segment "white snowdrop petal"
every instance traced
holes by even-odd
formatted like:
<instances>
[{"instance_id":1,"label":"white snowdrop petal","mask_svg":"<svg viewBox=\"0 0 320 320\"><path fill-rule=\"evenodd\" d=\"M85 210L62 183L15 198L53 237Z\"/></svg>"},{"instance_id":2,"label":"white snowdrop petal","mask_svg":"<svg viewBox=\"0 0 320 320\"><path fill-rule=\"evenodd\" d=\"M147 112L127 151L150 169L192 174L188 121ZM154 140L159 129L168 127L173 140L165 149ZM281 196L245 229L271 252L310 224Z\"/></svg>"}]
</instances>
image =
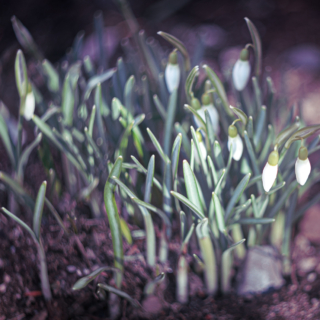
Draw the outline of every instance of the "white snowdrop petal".
<instances>
[{"instance_id":1,"label":"white snowdrop petal","mask_svg":"<svg viewBox=\"0 0 320 320\"><path fill-rule=\"evenodd\" d=\"M246 86L248 82L250 75L251 69L249 61L243 61L239 59L238 59L234 66L232 74L233 82L235 87L238 91L242 91Z\"/></svg>"},{"instance_id":2,"label":"white snowdrop petal","mask_svg":"<svg viewBox=\"0 0 320 320\"><path fill-rule=\"evenodd\" d=\"M200 149L200 153L203 159L206 159L207 155L207 152L206 147L204 141L201 141L199 144Z\"/></svg>"},{"instance_id":3,"label":"white snowdrop petal","mask_svg":"<svg viewBox=\"0 0 320 320\"><path fill-rule=\"evenodd\" d=\"M228 138L228 150L230 151L232 144L232 151L233 155L232 156L235 161L239 161L242 155L243 151L243 143L241 138L238 133L236 137L232 138L229 135Z\"/></svg>"},{"instance_id":4,"label":"white snowdrop petal","mask_svg":"<svg viewBox=\"0 0 320 320\"><path fill-rule=\"evenodd\" d=\"M168 63L165 70L165 79L169 93L172 93L174 89L178 88L179 87L180 77L180 69L178 64L174 64Z\"/></svg>"},{"instance_id":5,"label":"white snowdrop petal","mask_svg":"<svg viewBox=\"0 0 320 320\"><path fill-rule=\"evenodd\" d=\"M298 158L297 159L295 166L295 170L296 178L298 182L300 185L304 185L306 182L310 174L311 170L311 166L310 162L308 158L306 160L302 160Z\"/></svg>"},{"instance_id":6,"label":"white snowdrop petal","mask_svg":"<svg viewBox=\"0 0 320 320\"><path fill-rule=\"evenodd\" d=\"M33 93L31 90L31 92L27 94L25 104L24 112L24 116L27 121L31 120L32 116L33 117L35 109L35 98Z\"/></svg>"},{"instance_id":7,"label":"white snowdrop petal","mask_svg":"<svg viewBox=\"0 0 320 320\"><path fill-rule=\"evenodd\" d=\"M208 104L210 105L203 106L198 110L197 111L200 116L203 120L205 122L206 122L205 117L205 112L207 109L213 126L213 132L214 130L215 134L219 134L220 129L219 124L219 115L216 109L213 105L214 104ZM196 123L199 128L201 125L200 121L195 117L194 118Z\"/></svg>"},{"instance_id":8,"label":"white snowdrop petal","mask_svg":"<svg viewBox=\"0 0 320 320\"><path fill-rule=\"evenodd\" d=\"M273 166L271 165L267 162L263 170L262 175L262 179L263 187L266 192L270 192L269 191L273 185L276 179L278 171L278 165Z\"/></svg>"}]
</instances>

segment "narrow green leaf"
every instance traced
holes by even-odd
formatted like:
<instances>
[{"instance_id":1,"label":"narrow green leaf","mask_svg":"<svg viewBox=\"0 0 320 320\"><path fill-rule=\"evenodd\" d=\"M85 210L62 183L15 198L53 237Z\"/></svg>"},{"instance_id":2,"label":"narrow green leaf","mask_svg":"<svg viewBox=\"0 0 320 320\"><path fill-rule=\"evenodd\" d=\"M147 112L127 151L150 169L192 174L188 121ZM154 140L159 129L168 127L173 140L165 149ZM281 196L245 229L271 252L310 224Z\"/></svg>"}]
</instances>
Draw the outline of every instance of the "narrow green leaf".
<instances>
[{"instance_id":1,"label":"narrow green leaf","mask_svg":"<svg viewBox=\"0 0 320 320\"><path fill-rule=\"evenodd\" d=\"M169 98L167 113L167 116L165 121L164 130L164 136L163 143L164 147L163 148L164 152L168 157L171 148L172 134L173 125L175 118L177 106L177 102L178 92L176 88L171 94Z\"/></svg>"},{"instance_id":2,"label":"narrow green leaf","mask_svg":"<svg viewBox=\"0 0 320 320\"><path fill-rule=\"evenodd\" d=\"M173 144L171 156L172 170L172 176L175 180L177 173L179 161L180 152L182 140L182 135L179 133L176 138Z\"/></svg>"},{"instance_id":3,"label":"narrow green leaf","mask_svg":"<svg viewBox=\"0 0 320 320\"><path fill-rule=\"evenodd\" d=\"M17 167L16 166L16 160L15 156L14 147L11 141L7 125L3 117L0 112L0 136L6 149L7 153L9 157L13 168Z\"/></svg>"},{"instance_id":4,"label":"narrow green leaf","mask_svg":"<svg viewBox=\"0 0 320 320\"><path fill-rule=\"evenodd\" d=\"M156 107L159 113L163 120L166 120L167 116L167 113L163 105L156 94L154 95L153 96L153 100Z\"/></svg>"},{"instance_id":5,"label":"narrow green leaf","mask_svg":"<svg viewBox=\"0 0 320 320\"><path fill-rule=\"evenodd\" d=\"M148 203L150 203L151 199L151 194L153 181L154 175L155 160L155 156L153 155L152 155L149 161L148 166L146 179L144 197L144 201Z\"/></svg>"},{"instance_id":6,"label":"narrow green leaf","mask_svg":"<svg viewBox=\"0 0 320 320\"><path fill-rule=\"evenodd\" d=\"M196 218L200 219L204 219L205 217L203 213L199 210L197 206L196 206L190 201L185 197L177 192L171 191L171 195L175 197L192 210L196 217Z\"/></svg>"},{"instance_id":7,"label":"narrow green leaf","mask_svg":"<svg viewBox=\"0 0 320 320\"><path fill-rule=\"evenodd\" d=\"M137 166L137 170L142 173L147 174L147 169L144 167L142 165L134 156L131 156L131 158L135 163ZM162 192L162 187L159 181L154 177L153 180L153 182L158 189Z\"/></svg>"},{"instance_id":8,"label":"narrow green leaf","mask_svg":"<svg viewBox=\"0 0 320 320\"><path fill-rule=\"evenodd\" d=\"M231 116L232 114L229 107L229 104L225 90L221 81L214 71L207 65L203 65L204 70L205 69L207 76L211 82L216 91L216 92L221 100L223 106L227 114Z\"/></svg>"},{"instance_id":9,"label":"narrow green leaf","mask_svg":"<svg viewBox=\"0 0 320 320\"><path fill-rule=\"evenodd\" d=\"M214 164L211 157L210 156L209 154L207 158L208 160L209 167L212 173L214 184L216 186L218 182L218 175L215 168Z\"/></svg>"},{"instance_id":10,"label":"narrow green leaf","mask_svg":"<svg viewBox=\"0 0 320 320\"><path fill-rule=\"evenodd\" d=\"M99 275L103 272L106 271L120 272L120 270L116 268L107 266L105 266L97 269L88 275L79 279L74 285L73 284L72 290L79 290L84 288Z\"/></svg>"},{"instance_id":11,"label":"narrow green leaf","mask_svg":"<svg viewBox=\"0 0 320 320\"><path fill-rule=\"evenodd\" d=\"M67 235L69 235L69 233L64 224L60 216L51 203L46 197L45 199L45 203L47 207L54 217L58 223Z\"/></svg>"},{"instance_id":12,"label":"narrow green leaf","mask_svg":"<svg viewBox=\"0 0 320 320\"><path fill-rule=\"evenodd\" d=\"M225 224L225 220L224 216L225 216L223 208L217 195L214 191L212 194L212 198L214 203L215 213L216 220L218 228L222 233L225 233L226 228Z\"/></svg>"},{"instance_id":13,"label":"narrow green leaf","mask_svg":"<svg viewBox=\"0 0 320 320\"><path fill-rule=\"evenodd\" d=\"M302 139L305 139L316 133L319 129L320 131L320 125L311 125L313 126L308 126L297 131L292 135L286 143L284 147L288 149L291 146L292 142Z\"/></svg>"},{"instance_id":14,"label":"narrow green leaf","mask_svg":"<svg viewBox=\"0 0 320 320\"><path fill-rule=\"evenodd\" d=\"M271 188L271 190L266 194L270 195L274 193L284 187L286 183L284 180L283 182L282 182Z\"/></svg>"},{"instance_id":15,"label":"narrow green leaf","mask_svg":"<svg viewBox=\"0 0 320 320\"><path fill-rule=\"evenodd\" d=\"M115 176L119 178L121 171L122 163L123 159L120 155L116 161L113 166L105 185L104 192L104 201L110 227L112 239L114 255L114 265L121 271L116 276L116 285L120 289L122 280L124 258L121 231L120 223L120 219L114 194L116 185L114 180L111 178Z\"/></svg>"},{"instance_id":16,"label":"narrow green leaf","mask_svg":"<svg viewBox=\"0 0 320 320\"><path fill-rule=\"evenodd\" d=\"M196 179L193 173L189 164L185 159L183 162L183 171L185 184L187 195L188 198L193 205L200 211L202 216L204 216L199 193L198 186L196 182Z\"/></svg>"},{"instance_id":17,"label":"narrow green leaf","mask_svg":"<svg viewBox=\"0 0 320 320\"><path fill-rule=\"evenodd\" d=\"M246 114L241 109L234 107L230 105L230 108L233 113L240 119L244 126L246 126L248 121L248 118Z\"/></svg>"},{"instance_id":18,"label":"narrow green leaf","mask_svg":"<svg viewBox=\"0 0 320 320\"><path fill-rule=\"evenodd\" d=\"M177 122L174 126L175 126L175 130L178 135L180 133L182 136L182 143L183 149L188 157L190 157L191 152L191 148L190 141L185 131L181 125Z\"/></svg>"},{"instance_id":19,"label":"narrow green leaf","mask_svg":"<svg viewBox=\"0 0 320 320\"><path fill-rule=\"evenodd\" d=\"M245 142L249 155L251 162L251 164L253 168L254 173L256 176L260 175L261 172L260 172L259 168L253 148L248 135L247 131L244 131L244 138Z\"/></svg>"},{"instance_id":20,"label":"narrow green leaf","mask_svg":"<svg viewBox=\"0 0 320 320\"><path fill-rule=\"evenodd\" d=\"M234 207L239 200L247 186L249 181L251 177L251 173L249 173L245 175L239 183L234 191L232 196L230 199L228 204L226 208L225 217L225 221L227 222L234 208Z\"/></svg>"},{"instance_id":21,"label":"narrow green leaf","mask_svg":"<svg viewBox=\"0 0 320 320\"><path fill-rule=\"evenodd\" d=\"M256 28L252 22L247 18L245 18L251 37L253 42L255 55L255 73L257 77L259 77L261 73L262 59L262 47L260 37L258 32Z\"/></svg>"},{"instance_id":22,"label":"narrow green leaf","mask_svg":"<svg viewBox=\"0 0 320 320\"><path fill-rule=\"evenodd\" d=\"M161 36L170 43L176 48L180 51L184 58L185 66L186 71L189 71L191 67L189 55L185 46L182 42L175 37L170 34L160 31L157 34Z\"/></svg>"},{"instance_id":23,"label":"narrow green leaf","mask_svg":"<svg viewBox=\"0 0 320 320\"><path fill-rule=\"evenodd\" d=\"M253 125L253 120L252 116L249 116L249 118L247 128L247 132L250 139L253 139L254 134Z\"/></svg>"},{"instance_id":24,"label":"narrow green leaf","mask_svg":"<svg viewBox=\"0 0 320 320\"><path fill-rule=\"evenodd\" d=\"M182 253L186 254L187 252L187 247L190 240L195 227L195 224L193 223L190 228L182 243L181 248L181 253Z\"/></svg>"},{"instance_id":25,"label":"narrow green leaf","mask_svg":"<svg viewBox=\"0 0 320 320\"><path fill-rule=\"evenodd\" d=\"M132 74L132 76L130 76L126 83L124 91L124 104L128 111L133 115L134 113L134 90L135 82L135 78Z\"/></svg>"},{"instance_id":26,"label":"narrow green leaf","mask_svg":"<svg viewBox=\"0 0 320 320\"><path fill-rule=\"evenodd\" d=\"M48 88L51 92L56 93L59 91L59 85L60 87L59 80L59 76L57 72L50 62L46 59L42 61L42 67L44 72L47 77L48 83Z\"/></svg>"},{"instance_id":27,"label":"narrow green leaf","mask_svg":"<svg viewBox=\"0 0 320 320\"><path fill-rule=\"evenodd\" d=\"M123 236L126 240L129 245L133 245L131 244L133 243L131 235L130 230L125 220L121 218L120 219L120 224L121 232Z\"/></svg>"},{"instance_id":28,"label":"narrow green leaf","mask_svg":"<svg viewBox=\"0 0 320 320\"><path fill-rule=\"evenodd\" d=\"M12 25L16 36L18 40L22 47L34 56L38 61L42 61L43 59L42 55L38 48L29 32L21 22L14 15L11 19Z\"/></svg>"},{"instance_id":29,"label":"narrow green leaf","mask_svg":"<svg viewBox=\"0 0 320 320\"><path fill-rule=\"evenodd\" d=\"M37 239L38 239L38 242L40 242L40 233L43 210L44 203L47 183L45 180L41 185L39 189L38 194L36 200L34 211L33 224L33 230Z\"/></svg>"},{"instance_id":30,"label":"narrow green leaf","mask_svg":"<svg viewBox=\"0 0 320 320\"><path fill-rule=\"evenodd\" d=\"M278 135L275 140L274 145L278 145L280 147L286 141L299 129L300 125L300 121L299 120L297 121L285 129L281 131Z\"/></svg>"},{"instance_id":31,"label":"narrow green leaf","mask_svg":"<svg viewBox=\"0 0 320 320\"><path fill-rule=\"evenodd\" d=\"M195 78L199 75L199 66L195 66L190 72L186 80L185 85L185 91L187 98L187 99L189 102L190 103L193 97L194 96L192 87L193 87L194 82Z\"/></svg>"},{"instance_id":32,"label":"narrow green leaf","mask_svg":"<svg viewBox=\"0 0 320 320\"><path fill-rule=\"evenodd\" d=\"M28 83L28 78L26 64L24 56L22 51L18 50L16 55L15 64L15 73L16 83L20 99L25 99L26 95L27 95Z\"/></svg>"},{"instance_id":33,"label":"narrow green leaf","mask_svg":"<svg viewBox=\"0 0 320 320\"><path fill-rule=\"evenodd\" d=\"M254 138L254 145L257 147L261 142L262 134L265 128L266 117L267 115L266 107L264 106L262 106L260 110L257 122Z\"/></svg>"},{"instance_id":34,"label":"narrow green leaf","mask_svg":"<svg viewBox=\"0 0 320 320\"><path fill-rule=\"evenodd\" d=\"M201 124L201 128L205 130L206 130L206 124L205 122L195 109L194 109L190 106L186 104L185 103L184 108L192 113L197 119Z\"/></svg>"},{"instance_id":35,"label":"narrow green leaf","mask_svg":"<svg viewBox=\"0 0 320 320\"><path fill-rule=\"evenodd\" d=\"M225 164L222 155L222 150L220 145L218 141L216 140L214 144L214 155L219 169L225 168Z\"/></svg>"},{"instance_id":36,"label":"narrow green leaf","mask_svg":"<svg viewBox=\"0 0 320 320\"><path fill-rule=\"evenodd\" d=\"M114 68L108 70L102 74L93 76L94 77L90 78L87 84L84 95L84 99L86 100L89 98L91 91L100 83L104 83L102 82L106 81L111 78L114 73L116 72L116 68Z\"/></svg>"},{"instance_id":37,"label":"narrow green leaf","mask_svg":"<svg viewBox=\"0 0 320 320\"><path fill-rule=\"evenodd\" d=\"M159 142L149 128L147 128L147 132L152 142L160 156L166 164L167 160L168 162L168 158L167 156L164 152Z\"/></svg>"},{"instance_id":38,"label":"narrow green leaf","mask_svg":"<svg viewBox=\"0 0 320 320\"><path fill-rule=\"evenodd\" d=\"M3 212L20 224L25 230L29 232L29 233L36 242L38 242L38 238L37 240L36 236L30 227L21 220L15 215L5 208L3 207L1 208Z\"/></svg>"},{"instance_id":39,"label":"narrow green leaf","mask_svg":"<svg viewBox=\"0 0 320 320\"><path fill-rule=\"evenodd\" d=\"M196 232L198 239L200 248L204 262L205 283L207 288L207 294L215 294L218 288L217 263L215 257L214 249L212 243L208 230L208 219L204 218L196 227Z\"/></svg>"},{"instance_id":40,"label":"narrow green leaf","mask_svg":"<svg viewBox=\"0 0 320 320\"><path fill-rule=\"evenodd\" d=\"M99 178L95 177L90 184L86 187L80 190L79 194L78 195L78 200L82 200L88 198L95 188L98 186L99 182Z\"/></svg>"},{"instance_id":41,"label":"narrow green leaf","mask_svg":"<svg viewBox=\"0 0 320 320\"><path fill-rule=\"evenodd\" d=\"M267 224L272 223L276 220L272 218L242 218L238 220L232 222L232 224L241 224L246 225Z\"/></svg>"},{"instance_id":42,"label":"narrow green leaf","mask_svg":"<svg viewBox=\"0 0 320 320\"><path fill-rule=\"evenodd\" d=\"M268 213L267 216L268 217L273 219L280 210L285 203L288 198L292 193L298 186L298 182L297 181L293 181L288 187L277 202L271 209Z\"/></svg>"},{"instance_id":43,"label":"narrow green leaf","mask_svg":"<svg viewBox=\"0 0 320 320\"><path fill-rule=\"evenodd\" d=\"M251 204L251 199L248 199L245 203L238 206L234 208L234 212L233 216L236 215L237 215L248 209Z\"/></svg>"},{"instance_id":44,"label":"narrow green leaf","mask_svg":"<svg viewBox=\"0 0 320 320\"><path fill-rule=\"evenodd\" d=\"M270 152L270 146L271 146L274 134L273 126L269 124L268 127L268 134L266 142L265 142L262 150L260 154L259 160L259 164L260 163L264 162L266 158Z\"/></svg>"},{"instance_id":45,"label":"narrow green leaf","mask_svg":"<svg viewBox=\"0 0 320 320\"><path fill-rule=\"evenodd\" d=\"M105 290L118 295L118 296L123 298L129 301L133 307L138 308L140 307L140 305L138 301L132 298L126 293L120 290L102 283L98 283L98 287L99 287Z\"/></svg>"}]
</instances>

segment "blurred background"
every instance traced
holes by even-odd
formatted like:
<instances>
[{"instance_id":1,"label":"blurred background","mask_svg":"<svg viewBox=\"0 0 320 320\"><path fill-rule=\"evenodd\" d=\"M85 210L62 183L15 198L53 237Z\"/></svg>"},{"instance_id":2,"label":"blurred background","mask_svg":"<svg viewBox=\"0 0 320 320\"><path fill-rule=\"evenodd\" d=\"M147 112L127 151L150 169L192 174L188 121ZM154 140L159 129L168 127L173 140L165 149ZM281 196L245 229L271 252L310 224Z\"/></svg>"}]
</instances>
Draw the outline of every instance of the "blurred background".
<instances>
[{"instance_id":1,"label":"blurred background","mask_svg":"<svg viewBox=\"0 0 320 320\"><path fill-rule=\"evenodd\" d=\"M263 47L264 66L270 72L274 71L275 84L286 82L286 91L292 98L290 104L303 97L306 111L310 104L320 100L318 77L320 73L320 8L317 0L226 0L222 1L204 0L128 0L141 28L145 30L147 35L155 38L163 44L167 45L155 33L160 30L168 32L185 42L192 57L198 39L204 42L205 48L204 56L217 68L222 68L225 58L233 61L237 58L233 55L251 39L243 18L248 17L256 26L261 36ZM109 67L114 66L117 57L121 55L121 39L131 36L131 31L127 26L115 0L34 0L30 1L14 0L2 0L0 7L0 98L8 105L10 98L7 86L14 86L14 79L7 79L6 75L13 74L13 64L16 51L19 47L11 25L11 18L14 14L28 29L46 58L54 63L62 58L80 30L85 32L83 55L89 54L93 59L96 53L93 22L95 13L101 9L104 18L105 28L105 41L108 53ZM320 114L316 117L307 113L307 121L320 122ZM277 70L281 70L281 78L277 76Z\"/></svg>"}]
</instances>

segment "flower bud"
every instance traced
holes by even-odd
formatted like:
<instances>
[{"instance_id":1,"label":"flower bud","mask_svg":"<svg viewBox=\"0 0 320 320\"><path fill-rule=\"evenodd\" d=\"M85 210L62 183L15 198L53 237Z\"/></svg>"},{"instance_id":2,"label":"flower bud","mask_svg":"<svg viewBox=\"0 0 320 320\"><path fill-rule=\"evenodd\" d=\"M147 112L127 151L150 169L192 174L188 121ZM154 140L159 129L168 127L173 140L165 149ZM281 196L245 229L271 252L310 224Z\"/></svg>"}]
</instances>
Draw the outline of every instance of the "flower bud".
<instances>
[{"instance_id":1,"label":"flower bud","mask_svg":"<svg viewBox=\"0 0 320 320\"><path fill-rule=\"evenodd\" d=\"M232 156L235 161L239 161L242 155L243 151L243 143L241 138L238 133L237 129L234 125L230 125L228 131L228 150L230 151L232 145Z\"/></svg>"},{"instance_id":2,"label":"flower bud","mask_svg":"<svg viewBox=\"0 0 320 320\"><path fill-rule=\"evenodd\" d=\"M277 176L278 170L279 155L278 151L272 151L269 156L268 161L263 169L262 178L263 187L266 192L269 192L275 181Z\"/></svg>"},{"instance_id":3,"label":"flower bud","mask_svg":"<svg viewBox=\"0 0 320 320\"><path fill-rule=\"evenodd\" d=\"M207 110L209 114L215 134L218 134L220 130L219 125L219 115L211 100L209 95L205 93L202 97L202 107L199 109L197 111L200 116L203 120L205 122L206 122L205 115L205 111ZM196 123L199 128L201 125L200 121L196 118L194 118Z\"/></svg>"},{"instance_id":4,"label":"flower bud","mask_svg":"<svg viewBox=\"0 0 320 320\"><path fill-rule=\"evenodd\" d=\"M250 75L251 69L249 61L249 51L245 48L240 52L240 57L236 62L233 69L232 76L234 85L236 89L236 90L241 91L245 88L248 82Z\"/></svg>"},{"instance_id":5,"label":"flower bud","mask_svg":"<svg viewBox=\"0 0 320 320\"><path fill-rule=\"evenodd\" d=\"M169 58L169 60L165 70L165 79L169 93L172 93L175 88L176 90L179 86L180 78L180 70L177 59L177 53L175 49L174 51L170 53Z\"/></svg>"},{"instance_id":6,"label":"flower bud","mask_svg":"<svg viewBox=\"0 0 320 320\"><path fill-rule=\"evenodd\" d=\"M34 114L35 108L35 99L34 94L30 85L28 92L26 96L24 110L23 114L25 119L28 121L31 120Z\"/></svg>"},{"instance_id":7,"label":"flower bud","mask_svg":"<svg viewBox=\"0 0 320 320\"><path fill-rule=\"evenodd\" d=\"M306 182L309 176L311 171L311 167L310 162L308 158L308 151L306 147L301 147L299 150L299 155L296 161L295 168L296 179L300 185L304 185Z\"/></svg>"}]
</instances>

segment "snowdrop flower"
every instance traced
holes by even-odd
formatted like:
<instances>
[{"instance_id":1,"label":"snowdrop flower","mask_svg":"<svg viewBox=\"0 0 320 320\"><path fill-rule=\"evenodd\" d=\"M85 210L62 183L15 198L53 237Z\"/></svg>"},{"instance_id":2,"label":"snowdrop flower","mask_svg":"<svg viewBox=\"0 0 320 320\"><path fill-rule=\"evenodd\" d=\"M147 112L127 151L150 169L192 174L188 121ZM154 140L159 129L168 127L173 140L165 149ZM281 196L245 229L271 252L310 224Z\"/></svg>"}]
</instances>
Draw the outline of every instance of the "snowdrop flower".
<instances>
[{"instance_id":1,"label":"snowdrop flower","mask_svg":"<svg viewBox=\"0 0 320 320\"><path fill-rule=\"evenodd\" d=\"M299 150L299 154L297 160L296 159L295 170L296 178L299 184L303 186L306 182L309 176L311 171L311 167L310 162L308 158L308 151L306 147L301 147Z\"/></svg>"},{"instance_id":2,"label":"snowdrop flower","mask_svg":"<svg viewBox=\"0 0 320 320\"><path fill-rule=\"evenodd\" d=\"M216 109L211 101L210 97L206 92L202 97L202 107L199 109L197 111L200 116L203 120L205 123L206 121L205 116L205 112L207 109L212 123L214 133L218 135L220 130L219 123L219 115ZM199 120L195 117L195 121L198 127L201 127L201 124Z\"/></svg>"},{"instance_id":3,"label":"snowdrop flower","mask_svg":"<svg viewBox=\"0 0 320 320\"><path fill-rule=\"evenodd\" d=\"M234 85L236 89L236 90L241 91L245 88L248 82L250 75L251 69L249 61L249 51L245 48L240 52L240 57L236 62L233 69L232 76Z\"/></svg>"},{"instance_id":4,"label":"snowdrop flower","mask_svg":"<svg viewBox=\"0 0 320 320\"><path fill-rule=\"evenodd\" d=\"M24 114L23 112L24 117L27 121L31 120L32 116L33 117L35 109L35 99L34 94L32 90L32 88L31 87L26 96L24 110Z\"/></svg>"},{"instance_id":5,"label":"snowdrop flower","mask_svg":"<svg viewBox=\"0 0 320 320\"><path fill-rule=\"evenodd\" d=\"M229 126L228 133L228 150L230 151L232 145L232 156L234 160L239 161L242 155L243 151L243 143L241 138L238 133L237 129L233 124Z\"/></svg>"},{"instance_id":6,"label":"snowdrop flower","mask_svg":"<svg viewBox=\"0 0 320 320\"><path fill-rule=\"evenodd\" d=\"M278 170L279 154L277 150L271 152L268 158L268 160L263 170L262 175L262 179L263 187L266 192L269 192L275 181L277 176Z\"/></svg>"},{"instance_id":7,"label":"snowdrop flower","mask_svg":"<svg viewBox=\"0 0 320 320\"><path fill-rule=\"evenodd\" d=\"M177 59L177 53L175 49L174 51L170 53L169 58L169 60L165 70L165 79L169 93L172 94L173 90L178 88L179 87L180 77L180 70Z\"/></svg>"}]
</instances>

